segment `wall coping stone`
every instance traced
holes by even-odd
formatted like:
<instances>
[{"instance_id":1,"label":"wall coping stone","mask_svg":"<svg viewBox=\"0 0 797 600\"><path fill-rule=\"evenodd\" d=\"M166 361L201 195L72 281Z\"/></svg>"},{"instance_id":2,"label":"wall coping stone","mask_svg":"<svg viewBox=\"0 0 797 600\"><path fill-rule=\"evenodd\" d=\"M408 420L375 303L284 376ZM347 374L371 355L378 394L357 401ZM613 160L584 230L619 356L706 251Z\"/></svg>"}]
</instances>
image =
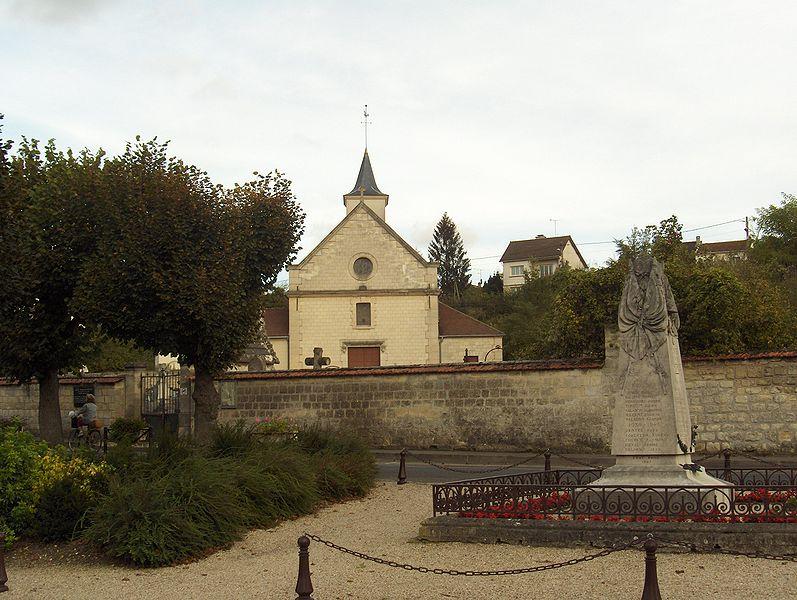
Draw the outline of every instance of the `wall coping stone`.
<instances>
[{"instance_id":1,"label":"wall coping stone","mask_svg":"<svg viewBox=\"0 0 797 600\"><path fill-rule=\"evenodd\" d=\"M66 385L95 384L105 384L112 385L124 381L125 377L121 375L105 375L99 374L86 377L59 377L59 385ZM0 386L17 386L23 383L36 383L35 381L23 382L9 378L0 378Z\"/></svg>"},{"instance_id":2,"label":"wall coping stone","mask_svg":"<svg viewBox=\"0 0 797 600\"><path fill-rule=\"evenodd\" d=\"M604 362L591 359L574 359L568 360L512 361L477 363L459 363L370 367L311 370L305 369L257 372L229 372L215 379L219 380L248 380L331 377L406 375L454 373L504 372L523 371L602 369Z\"/></svg>"}]
</instances>

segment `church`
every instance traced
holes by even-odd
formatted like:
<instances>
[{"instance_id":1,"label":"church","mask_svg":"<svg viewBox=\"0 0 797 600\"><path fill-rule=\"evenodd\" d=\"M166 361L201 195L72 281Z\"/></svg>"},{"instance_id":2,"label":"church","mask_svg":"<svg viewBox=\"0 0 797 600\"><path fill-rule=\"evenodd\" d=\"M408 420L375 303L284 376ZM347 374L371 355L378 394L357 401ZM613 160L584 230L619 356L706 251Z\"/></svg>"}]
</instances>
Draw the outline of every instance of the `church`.
<instances>
[{"instance_id":1,"label":"church","mask_svg":"<svg viewBox=\"0 0 797 600\"><path fill-rule=\"evenodd\" d=\"M502 361L502 332L439 301L437 263L428 261L387 224L386 214L389 197L378 188L366 148L354 188L342 197L346 215L301 262L289 266L288 307L266 309L263 326L278 359L275 369L308 369L305 359L313 356L314 348L322 348L332 367L342 368L491 361Z\"/></svg>"}]
</instances>

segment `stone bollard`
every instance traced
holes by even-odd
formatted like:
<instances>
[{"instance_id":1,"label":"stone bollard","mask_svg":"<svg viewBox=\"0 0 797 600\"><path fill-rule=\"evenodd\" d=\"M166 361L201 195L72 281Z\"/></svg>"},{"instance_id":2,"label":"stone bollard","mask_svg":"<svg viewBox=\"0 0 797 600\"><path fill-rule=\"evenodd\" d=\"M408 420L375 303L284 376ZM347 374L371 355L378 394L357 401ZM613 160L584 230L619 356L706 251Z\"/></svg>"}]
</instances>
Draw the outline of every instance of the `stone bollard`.
<instances>
[{"instance_id":1,"label":"stone bollard","mask_svg":"<svg viewBox=\"0 0 797 600\"><path fill-rule=\"evenodd\" d=\"M402 449L400 453L400 462L398 476L397 484L400 485L407 483L406 470L406 449Z\"/></svg>"},{"instance_id":2,"label":"stone bollard","mask_svg":"<svg viewBox=\"0 0 797 600\"><path fill-rule=\"evenodd\" d=\"M642 596L642 600L662 600L657 579L657 561L656 556L657 544L654 538L649 534L648 538L644 545L646 553L645 562L645 573L644 586Z\"/></svg>"},{"instance_id":3,"label":"stone bollard","mask_svg":"<svg viewBox=\"0 0 797 600\"><path fill-rule=\"evenodd\" d=\"M313 588L311 580L311 575L309 565L309 551L310 539L304 535L299 538L297 542L299 548L299 567L295 591L297 595L296 600L313 600L312 596Z\"/></svg>"},{"instance_id":4,"label":"stone bollard","mask_svg":"<svg viewBox=\"0 0 797 600\"><path fill-rule=\"evenodd\" d=\"M550 449L546 449L544 453L544 458L545 460L544 465L545 477L544 479L546 484L552 484L552 479L550 471L551 471L551 459L552 453L551 455Z\"/></svg>"},{"instance_id":5,"label":"stone bollard","mask_svg":"<svg viewBox=\"0 0 797 600\"><path fill-rule=\"evenodd\" d=\"M0 532L0 593L10 590L6 584L8 580L5 564L5 534Z\"/></svg>"},{"instance_id":6,"label":"stone bollard","mask_svg":"<svg viewBox=\"0 0 797 600\"><path fill-rule=\"evenodd\" d=\"M726 448L723 452L724 460L724 470L723 477L726 481L730 479L731 473L731 452L730 448Z\"/></svg>"}]
</instances>

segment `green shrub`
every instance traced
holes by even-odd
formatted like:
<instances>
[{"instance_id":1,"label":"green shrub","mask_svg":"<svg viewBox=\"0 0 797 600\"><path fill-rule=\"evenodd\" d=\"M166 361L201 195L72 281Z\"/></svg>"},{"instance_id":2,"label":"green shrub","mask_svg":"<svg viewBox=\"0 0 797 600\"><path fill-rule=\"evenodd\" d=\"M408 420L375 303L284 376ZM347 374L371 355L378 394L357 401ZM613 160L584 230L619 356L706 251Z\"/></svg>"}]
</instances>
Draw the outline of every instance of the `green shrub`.
<instances>
[{"instance_id":1,"label":"green shrub","mask_svg":"<svg viewBox=\"0 0 797 600\"><path fill-rule=\"evenodd\" d=\"M167 462L159 456L145 458L125 476L113 478L108 494L86 516L91 523L84 536L104 548L110 556L145 566L156 566L170 564L232 542L248 529L273 525L277 520L310 512L318 500L314 473L308 457L296 448L263 444L244 454L233 457L205 455L195 448L192 455L179 461Z\"/></svg>"},{"instance_id":2,"label":"green shrub","mask_svg":"<svg viewBox=\"0 0 797 600\"><path fill-rule=\"evenodd\" d=\"M28 529L33 521L38 495L34 488L41 475L41 459L48 451L48 444L36 440L30 433L19 431L12 427L0 428L0 530L6 534L6 542L9 546L21 533Z\"/></svg>"},{"instance_id":3,"label":"green shrub","mask_svg":"<svg viewBox=\"0 0 797 600\"><path fill-rule=\"evenodd\" d=\"M227 456L243 454L249 451L256 442L254 433L255 429L255 425L248 423L243 419L239 419L233 423L228 423L218 424L214 427L209 444L209 453L221 456Z\"/></svg>"},{"instance_id":4,"label":"green shrub","mask_svg":"<svg viewBox=\"0 0 797 600\"><path fill-rule=\"evenodd\" d=\"M298 443L300 447L311 454L316 477L316 483L322 498L329 500L338 500L365 495L374 483L376 472L375 459L361 438L349 433L317 428L309 428L300 431L298 435Z\"/></svg>"},{"instance_id":5,"label":"green shrub","mask_svg":"<svg viewBox=\"0 0 797 600\"><path fill-rule=\"evenodd\" d=\"M44 490L37 504L32 529L34 535L44 541L58 541L72 539L74 533L79 532L82 528L84 513L95 504L95 499L72 478L66 478L58 481L52 486Z\"/></svg>"},{"instance_id":6,"label":"green shrub","mask_svg":"<svg viewBox=\"0 0 797 600\"><path fill-rule=\"evenodd\" d=\"M127 441L132 442L140 435L142 431L148 427L147 423L140 418L118 418L112 422L109 431L110 440L117 442Z\"/></svg>"}]
</instances>

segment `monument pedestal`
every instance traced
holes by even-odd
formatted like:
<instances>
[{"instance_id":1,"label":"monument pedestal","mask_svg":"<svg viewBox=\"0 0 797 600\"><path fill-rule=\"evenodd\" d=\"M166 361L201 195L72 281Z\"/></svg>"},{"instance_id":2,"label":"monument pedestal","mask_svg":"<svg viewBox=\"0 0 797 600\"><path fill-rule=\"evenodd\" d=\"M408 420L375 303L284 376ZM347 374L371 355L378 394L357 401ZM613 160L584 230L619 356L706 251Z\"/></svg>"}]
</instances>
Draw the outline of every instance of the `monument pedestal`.
<instances>
[{"instance_id":1,"label":"monument pedestal","mask_svg":"<svg viewBox=\"0 0 797 600\"><path fill-rule=\"evenodd\" d=\"M692 486L708 486L727 487L733 485L709 475L703 470L695 471L684 469L681 464L691 464L691 454L682 454L680 455L631 456L618 456L615 465L604 470L601 477L590 485L599 486L664 486L669 487Z\"/></svg>"}]
</instances>

